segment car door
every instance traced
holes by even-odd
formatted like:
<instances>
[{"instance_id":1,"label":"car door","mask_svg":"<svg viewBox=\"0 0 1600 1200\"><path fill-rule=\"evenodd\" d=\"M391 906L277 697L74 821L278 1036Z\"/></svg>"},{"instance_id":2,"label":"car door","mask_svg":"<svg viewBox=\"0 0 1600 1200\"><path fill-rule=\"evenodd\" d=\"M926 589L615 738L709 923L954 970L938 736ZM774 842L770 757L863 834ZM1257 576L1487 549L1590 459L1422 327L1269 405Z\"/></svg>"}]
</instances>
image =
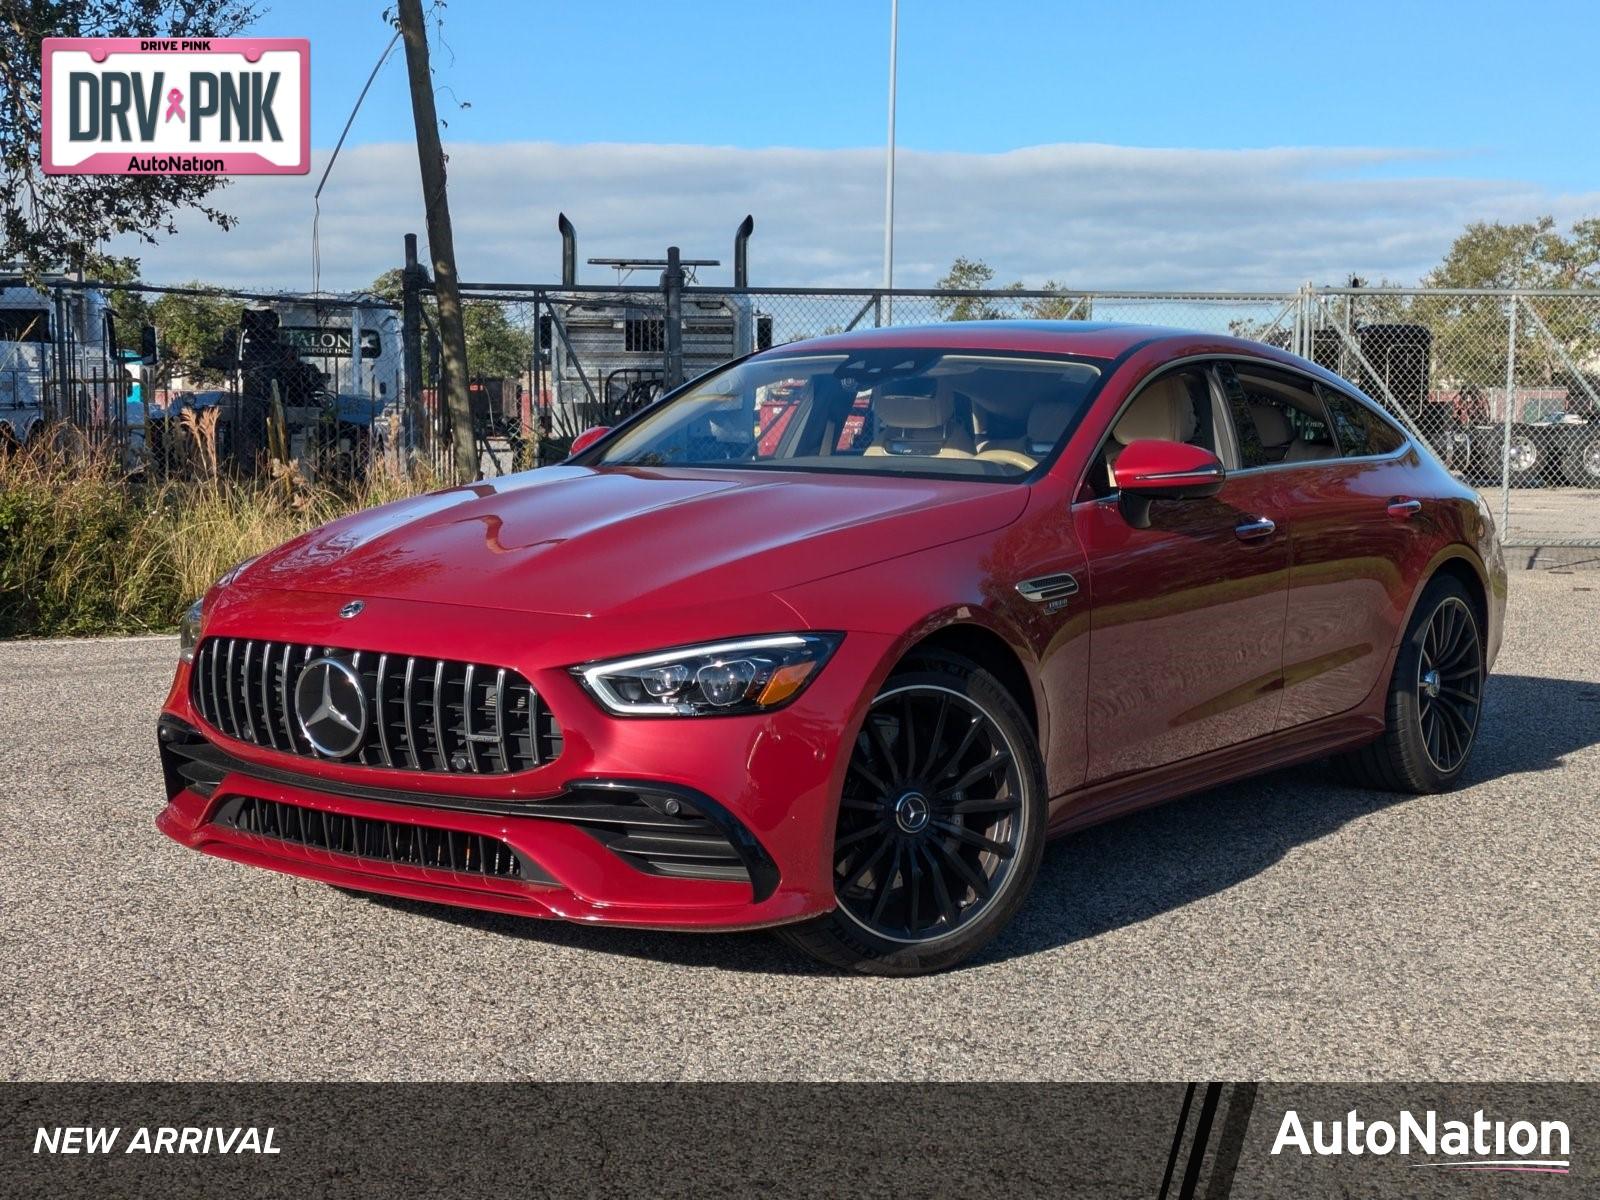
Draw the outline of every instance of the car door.
<instances>
[{"instance_id":1,"label":"car door","mask_svg":"<svg viewBox=\"0 0 1600 1200\"><path fill-rule=\"evenodd\" d=\"M1410 598L1410 571L1403 565L1428 552L1425 501L1406 492L1413 479L1407 436L1369 405L1306 375L1240 360L1218 374L1234 399L1237 421L1269 417L1270 407L1287 408L1295 436L1284 448L1285 459L1270 469L1292 514L1292 544L1284 639L1284 692L1277 727L1286 728L1345 712L1359 705L1378 683ZM1255 441L1272 440L1257 429Z\"/></svg>"},{"instance_id":2,"label":"car door","mask_svg":"<svg viewBox=\"0 0 1600 1200\"><path fill-rule=\"evenodd\" d=\"M1102 493L1073 505L1074 528L1086 555L1092 603L1087 731L1089 782L1160 766L1268 734L1276 725L1280 698L1284 615L1289 559L1289 523L1270 473L1232 472L1214 498L1152 502L1149 528L1135 528L1123 517L1114 488L1114 455L1119 443L1153 435L1203 445L1216 451L1226 467L1239 461L1231 423L1211 371L1205 364L1190 364L1161 372L1142 385L1111 426L1091 473L1090 485ZM1181 414L1184 392L1194 407L1191 414ZM1148 398L1163 392L1171 399L1165 406Z\"/></svg>"}]
</instances>

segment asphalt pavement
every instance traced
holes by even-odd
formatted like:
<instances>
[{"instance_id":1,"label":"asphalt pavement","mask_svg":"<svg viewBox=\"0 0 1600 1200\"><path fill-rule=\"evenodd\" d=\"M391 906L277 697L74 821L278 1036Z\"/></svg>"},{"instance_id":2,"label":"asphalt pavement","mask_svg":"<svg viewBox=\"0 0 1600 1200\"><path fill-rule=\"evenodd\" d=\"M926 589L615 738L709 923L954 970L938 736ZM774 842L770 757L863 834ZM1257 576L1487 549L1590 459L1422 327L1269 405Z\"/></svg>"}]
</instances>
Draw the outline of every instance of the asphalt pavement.
<instances>
[{"instance_id":1,"label":"asphalt pavement","mask_svg":"<svg viewBox=\"0 0 1600 1200\"><path fill-rule=\"evenodd\" d=\"M674 935L573 927L358 896L186 851L155 832L162 799L153 728L177 647L171 638L0 646L0 1079L344 1080L1011 1079L1560 1080L1600 1078L1600 572L1514 572L1507 642L1490 687L1482 734L1463 789L1445 796L1405 798L1339 787L1322 764L1285 771L1138 814L1053 844L1024 914L976 963L942 976L908 981L843 977L817 970L766 935Z\"/></svg>"}]
</instances>

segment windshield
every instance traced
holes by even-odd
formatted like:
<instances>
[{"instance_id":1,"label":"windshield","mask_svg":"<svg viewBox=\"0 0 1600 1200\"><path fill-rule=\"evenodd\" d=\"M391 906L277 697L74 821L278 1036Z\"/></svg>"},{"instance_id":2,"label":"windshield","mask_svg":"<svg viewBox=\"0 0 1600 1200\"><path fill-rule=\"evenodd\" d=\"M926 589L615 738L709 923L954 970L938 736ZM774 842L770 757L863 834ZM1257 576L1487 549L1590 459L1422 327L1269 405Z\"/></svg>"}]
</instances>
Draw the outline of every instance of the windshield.
<instances>
[{"instance_id":1,"label":"windshield","mask_svg":"<svg viewBox=\"0 0 1600 1200\"><path fill-rule=\"evenodd\" d=\"M592 465L744 467L792 470L850 470L876 474L930 474L979 478L1021 478L1048 457L1077 421L1101 375L1102 361L962 351L874 349L847 353L765 356L740 363L706 379L650 413L603 447Z\"/></svg>"}]
</instances>

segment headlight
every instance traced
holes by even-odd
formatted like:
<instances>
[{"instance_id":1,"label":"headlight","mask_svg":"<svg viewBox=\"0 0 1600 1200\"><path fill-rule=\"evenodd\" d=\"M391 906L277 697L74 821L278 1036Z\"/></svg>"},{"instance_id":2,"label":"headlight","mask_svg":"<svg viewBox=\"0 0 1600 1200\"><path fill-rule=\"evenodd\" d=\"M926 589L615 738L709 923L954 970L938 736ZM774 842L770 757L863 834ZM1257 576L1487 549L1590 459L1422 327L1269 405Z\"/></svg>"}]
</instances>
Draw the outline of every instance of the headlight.
<instances>
[{"instance_id":1,"label":"headlight","mask_svg":"<svg viewBox=\"0 0 1600 1200\"><path fill-rule=\"evenodd\" d=\"M204 610L204 597L194 601L184 613L179 626L180 648L180 660L186 663L193 662L195 647L198 641ZM223 588L229 586L243 570L256 561L259 556L253 556L234 565L217 580L213 588Z\"/></svg>"},{"instance_id":2,"label":"headlight","mask_svg":"<svg viewBox=\"0 0 1600 1200\"><path fill-rule=\"evenodd\" d=\"M181 618L179 627L180 649L180 660L186 663L193 662L195 647L199 639L203 610L203 599L197 599L190 605Z\"/></svg>"},{"instance_id":3,"label":"headlight","mask_svg":"<svg viewBox=\"0 0 1600 1200\"><path fill-rule=\"evenodd\" d=\"M773 710L794 699L818 673L843 637L840 633L763 636L681 648L628 659L590 664L572 669L589 692L610 712L620 715L733 715Z\"/></svg>"}]
</instances>

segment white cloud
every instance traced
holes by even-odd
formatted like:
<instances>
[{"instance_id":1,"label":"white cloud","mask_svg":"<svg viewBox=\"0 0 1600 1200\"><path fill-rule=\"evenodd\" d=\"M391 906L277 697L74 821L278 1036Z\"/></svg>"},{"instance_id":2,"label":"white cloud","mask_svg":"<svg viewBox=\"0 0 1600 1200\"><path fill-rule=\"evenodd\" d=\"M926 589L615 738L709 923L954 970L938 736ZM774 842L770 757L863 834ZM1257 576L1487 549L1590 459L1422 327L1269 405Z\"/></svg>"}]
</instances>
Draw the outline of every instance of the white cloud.
<instances>
[{"instance_id":1,"label":"white cloud","mask_svg":"<svg viewBox=\"0 0 1600 1200\"><path fill-rule=\"evenodd\" d=\"M997 154L901 152L897 182L896 283L930 286L957 254L984 258L1003 280L1058 281L1073 287L1180 289L1277 289L1359 275L1410 281L1439 260L1455 234L1471 219L1521 220L1545 211L1567 218L1600 210L1600 193L1561 196L1517 181L1441 178L1426 153L1354 148L1294 148L1227 151L1056 144ZM749 211L758 222L751 248L752 282L765 285L875 285L881 273L882 157L879 150L744 149L701 146L517 143L450 147L450 196L460 274L469 281L547 282L559 277L558 210L567 212L578 228L580 256L659 256L675 241L689 257L721 258L725 267L702 273L702 283L726 280L735 225ZM240 224L227 233L186 218L179 235L154 248L125 243L114 248L143 256L146 278L167 282L198 278L238 286L305 288L311 285L312 192L327 156L322 153L307 178L239 178L219 198ZM361 286L400 260L404 232L424 233L416 155L409 144L374 144L345 150L322 197L321 284L332 289ZM610 282L610 271L580 266L585 282Z\"/></svg>"}]
</instances>

